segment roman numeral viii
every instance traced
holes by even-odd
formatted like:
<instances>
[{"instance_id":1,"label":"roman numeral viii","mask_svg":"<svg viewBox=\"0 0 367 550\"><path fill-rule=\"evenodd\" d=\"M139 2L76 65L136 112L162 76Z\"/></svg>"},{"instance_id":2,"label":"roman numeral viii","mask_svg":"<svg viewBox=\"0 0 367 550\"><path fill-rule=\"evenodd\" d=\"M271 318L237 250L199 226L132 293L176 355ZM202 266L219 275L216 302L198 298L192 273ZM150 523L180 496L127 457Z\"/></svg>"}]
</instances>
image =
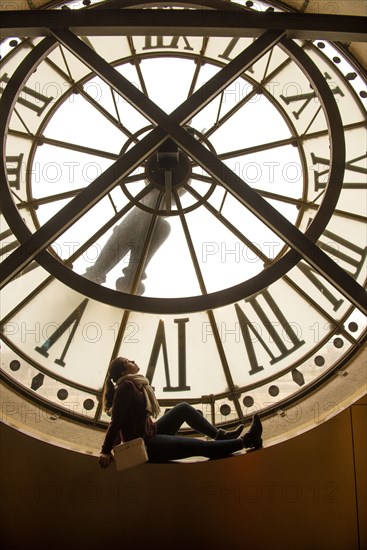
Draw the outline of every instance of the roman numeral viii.
<instances>
[{"instance_id":1,"label":"roman numeral viii","mask_svg":"<svg viewBox=\"0 0 367 550\"><path fill-rule=\"evenodd\" d=\"M264 368L259 358L261 351L265 351L270 359L270 365L280 361L291 354L305 343L299 336L294 329L295 323L288 320L268 290L266 289L260 293L246 300L256 314L260 322L253 322L239 305L235 303L235 308L247 354L250 365L249 375L253 375L263 370ZM272 314L271 320L267 312L270 308Z\"/></svg>"}]
</instances>

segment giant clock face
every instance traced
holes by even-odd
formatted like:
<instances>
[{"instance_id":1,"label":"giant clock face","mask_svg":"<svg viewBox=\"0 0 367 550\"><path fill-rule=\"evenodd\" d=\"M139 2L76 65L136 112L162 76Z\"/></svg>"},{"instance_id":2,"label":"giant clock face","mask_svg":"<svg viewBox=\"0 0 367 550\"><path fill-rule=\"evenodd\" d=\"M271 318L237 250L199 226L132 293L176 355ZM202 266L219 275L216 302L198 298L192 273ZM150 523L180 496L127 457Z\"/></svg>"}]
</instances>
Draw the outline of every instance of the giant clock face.
<instances>
[{"instance_id":1,"label":"giant clock face","mask_svg":"<svg viewBox=\"0 0 367 550\"><path fill-rule=\"evenodd\" d=\"M66 29L47 36L4 40L1 76L4 132L2 170L5 177L1 231L4 287L2 297L2 369L5 379L35 399L79 421L106 422L99 403L109 361L118 354L135 360L152 383L163 408L186 399L217 424L230 423L259 411L265 414L301 397L325 380L359 349L365 334L362 287L366 284L366 92L361 74L341 52L326 42L290 41L280 32L266 32L258 38L197 36L78 36ZM268 9L266 2L247 2L243 10Z\"/></svg>"}]
</instances>

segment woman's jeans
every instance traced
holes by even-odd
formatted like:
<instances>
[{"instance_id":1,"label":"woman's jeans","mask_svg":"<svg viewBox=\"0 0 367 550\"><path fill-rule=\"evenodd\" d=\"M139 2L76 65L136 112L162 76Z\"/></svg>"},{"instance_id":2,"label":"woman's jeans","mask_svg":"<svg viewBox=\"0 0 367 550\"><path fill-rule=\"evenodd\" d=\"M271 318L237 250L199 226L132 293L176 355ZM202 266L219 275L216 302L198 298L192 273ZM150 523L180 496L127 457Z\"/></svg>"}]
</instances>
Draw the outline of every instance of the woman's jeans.
<instances>
[{"instance_id":1,"label":"woman's jeans","mask_svg":"<svg viewBox=\"0 0 367 550\"><path fill-rule=\"evenodd\" d=\"M148 455L151 462L163 462L195 456L203 456L212 459L223 458L243 448L243 442L242 438L219 441L208 441L176 435L179 429L185 422L196 431L211 438L215 438L218 432L217 428L210 424L201 413L187 403L180 403L171 409L155 423L157 431L154 437L146 442Z\"/></svg>"}]
</instances>

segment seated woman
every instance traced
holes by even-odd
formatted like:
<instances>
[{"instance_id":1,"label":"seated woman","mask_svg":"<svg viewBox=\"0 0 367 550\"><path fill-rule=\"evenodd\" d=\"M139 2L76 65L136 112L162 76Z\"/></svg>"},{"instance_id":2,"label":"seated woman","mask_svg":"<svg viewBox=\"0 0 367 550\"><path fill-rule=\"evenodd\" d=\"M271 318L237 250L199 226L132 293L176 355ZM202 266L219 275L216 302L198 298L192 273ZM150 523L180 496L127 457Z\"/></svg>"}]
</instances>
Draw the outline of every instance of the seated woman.
<instances>
[{"instance_id":1,"label":"seated woman","mask_svg":"<svg viewBox=\"0 0 367 550\"><path fill-rule=\"evenodd\" d=\"M112 416L104 441L99 460L100 465L105 468L114 460L111 451L114 446L122 441L127 441L140 437L144 438L150 462L163 462L195 456L202 456L212 459L223 458L244 448L255 450L262 447L262 425L259 417L254 415L250 429L245 435L241 436L244 426L240 425L235 430L229 431L218 429L206 420L202 414L190 405L184 402L176 405L154 423L152 419L158 417L160 409L156 398L148 380L143 376L138 374L140 369L135 362L123 357L118 357L111 362L103 393L103 405L106 412ZM176 435L178 431L184 422L201 434L210 437L212 441Z\"/></svg>"}]
</instances>

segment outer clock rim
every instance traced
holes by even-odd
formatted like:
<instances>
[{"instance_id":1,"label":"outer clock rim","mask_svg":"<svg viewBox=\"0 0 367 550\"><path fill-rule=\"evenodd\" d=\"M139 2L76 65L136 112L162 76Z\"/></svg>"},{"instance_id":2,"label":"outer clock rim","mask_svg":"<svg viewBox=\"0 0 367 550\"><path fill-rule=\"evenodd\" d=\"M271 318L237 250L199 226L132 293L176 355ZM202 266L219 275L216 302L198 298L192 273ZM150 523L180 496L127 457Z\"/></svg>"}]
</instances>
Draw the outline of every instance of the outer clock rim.
<instances>
[{"instance_id":1,"label":"outer clock rim","mask_svg":"<svg viewBox=\"0 0 367 550\"><path fill-rule=\"evenodd\" d=\"M130 295L101 286L75 273L64 264L60 263L53 255L45 250L36 256L36 261L52 275L78 292L104 303L128 310L147 313L178 314L202 311L213 309L237 302L262 290L277 280L298 263L301 258L300 254L292 249L281 258L257 275L243 282L228 288L204 295L174 298L161 298ZM281 46L300 66L314 86L324 108L331 137L331 156L329 181L333 182L327 186L324 199L317 214L304 234L314 243L324 230L335 207L342 187L344 164L343 158L344 138L343 128L335 99L324 81L323 76L314 63L296 44L289 40L283 40ZM1 126L4 144L10 113L22 86L32 72L54 47L57 42L52 37L46 37L40 44L36 46L20 65L11 78L2 96L3 104ZM2 196L2 204L8 224L19 241L24 242L32 234L20 217L12 198L8 186ZM0 171L7 182L5 162L3 157L0 162Z\"/></svg>"}]
</instances>

